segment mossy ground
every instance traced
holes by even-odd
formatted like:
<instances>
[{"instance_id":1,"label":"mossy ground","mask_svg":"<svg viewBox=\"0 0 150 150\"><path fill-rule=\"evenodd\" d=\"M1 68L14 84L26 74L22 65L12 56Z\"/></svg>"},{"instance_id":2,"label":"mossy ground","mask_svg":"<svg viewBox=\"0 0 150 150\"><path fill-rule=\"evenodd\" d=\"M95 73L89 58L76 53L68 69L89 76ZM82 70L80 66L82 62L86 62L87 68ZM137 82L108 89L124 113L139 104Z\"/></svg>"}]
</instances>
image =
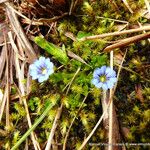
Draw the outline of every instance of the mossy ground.
<instances>
[{"instance_id":1,"label":"mossy ground","mask_svg":"<svg viewBox=\"0 0 150 150\"><path fill-rule=\"evenodd\" d=\"M61 63L51 55L42 49L38 48L40 55L51 58L55 65L55 73L50 76L49 80L40 84L36 81L32 81L31 93L27 97L27 102L32 122L33 124L42 113L45 106L50 101L56 105L50 110L48 115L38 126L35 130L39 142L42 149L44 149L47 140L52 127L57 110L62 103L64 105L54 137L54 143L58 144L58 149L62 149L64 138L73 118L77 116L71 129L67 143L67 150L77 149L83 141L86 136L91 132L101 115L102 114L101 101L102 90L95 88L91 83L92 75L95 68L105 65L109 65L110 61L109 57L110 54L103 51L105 47L118 40L133 36L143 32L118 36L111 36L101 39L91 40L82 42L78 41L74 41L66 36L66 32L78 38L117 31L126 25L126 29L134 28L139 26L139 24L144 25L149 23L149 19L141 15L141 12L146 9L144 0L128 1L128 3L133 12L132 14L121 0L114 1L104 0L89 0L79 4L73 14L58 20L57 23L48 34L49 26L39 26L39 32L49 41L60 47L65 44L65 51L70 51L77 55L84 60L86 64L78 60L69 57L69 62L65 65L61 66ZM120 127L121 139L121 143L149 143L150 132L148 127L150 123L150 101L150 81L149 77L150 71L150 45L148 39L146 39L114 50L114 61L118 61L123 58L125 51L127 52L120 75L119 76L114 98L114 102ZM28 129L28 126L26 118L26 112L22 103L17 100L10 102L10 126L5 135L0 133L0 149L8 149L14 145ZM101 124L92 137L89 142L98 143L100 142L105 143L107 140L103 125ZM139 150L148 149L148 146L127 146L127 149ZM103 149L103 147L91 146L88 143L85 148L93 150ZM0 123L0 128L5 131L5 115ZM15 86L11 86L11 95L15 95L17 91ZM29 139L28 143L29 149L33 149L32 141ZM24 149L25 142L20 145L19 150ZM85 97L86 98L79 112L78 111L81 104ZM114 70L118 71L118 66L114 63ZM29 39L31 34L35 36L38 34L28 33ZM37 26L32 26L31 29L36 30Z\"/></svg>"}]
</instances>

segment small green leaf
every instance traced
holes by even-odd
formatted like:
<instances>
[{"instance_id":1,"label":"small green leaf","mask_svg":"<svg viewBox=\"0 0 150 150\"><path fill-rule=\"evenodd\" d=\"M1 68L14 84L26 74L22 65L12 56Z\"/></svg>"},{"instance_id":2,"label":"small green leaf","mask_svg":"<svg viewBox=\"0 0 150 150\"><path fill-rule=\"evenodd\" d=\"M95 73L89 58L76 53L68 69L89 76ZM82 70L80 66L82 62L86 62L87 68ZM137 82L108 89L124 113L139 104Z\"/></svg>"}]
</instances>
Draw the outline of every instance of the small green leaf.
<instances>
[{"instance_id":1,"label":"small green leaf","mask_svg":"<svg viewBox=\"0 0 150 150\"><path fill-rule=\"evenodd\" d=\"M79 31L77 35L77 38L80 39L84 37L91 36L93 34L82 31Z\"/></svg>"},{"instance_id":2,"label":"small green leaf","mask_svg":"<svg viewBox=\"0 0 150 150\"><path fill-rule=\"evenodd\" d=\"M89 31L89 33L83 31L79 31L77 35L77 40L80 41L80 39L84 38L85 37L91 36L92 35ZM84 41L85 44L89 45L94 42L90 40L86 41Z\"/></svg>"},{"instance_id":3,"label":"small green leaf","mask_svg":"<svg viewBox=\"0 0 150 150\"><path fill-rule=\"evenodd\" d=\"M45 50L50 54L54 56L54 58L58 60L59 62L63 64L67 64L67 63L69 59L65 51L66 50L63 50L52 43L49 42L43 38L39 36L38 36L34 38L34 42L39 46Z\"/></svg>"}]
</instances>

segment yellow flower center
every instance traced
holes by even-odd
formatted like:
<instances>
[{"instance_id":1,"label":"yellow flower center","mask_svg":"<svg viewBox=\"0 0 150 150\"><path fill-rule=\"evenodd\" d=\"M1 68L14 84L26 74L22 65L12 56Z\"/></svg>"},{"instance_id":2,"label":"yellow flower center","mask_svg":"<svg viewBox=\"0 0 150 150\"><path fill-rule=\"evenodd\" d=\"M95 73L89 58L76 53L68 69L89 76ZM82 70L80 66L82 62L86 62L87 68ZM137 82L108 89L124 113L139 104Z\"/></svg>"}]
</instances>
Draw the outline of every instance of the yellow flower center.
<instances>
[{"instance_id":1,"label":"yellow flower center","mask_svg":"<svg viewBox=\"0 0 150 150\"><path fill-rule=\"evenodd\" d=\"M46 74L47 72L46 68L43 68L42 70L42 74Z\"/></svg>"},{"instance_id":2,"label":"yellow flower center","mask_svg":"<svg viewBox=\"0 0 150 150\"><path fill-rule=\"evenodd\" d=\"M99 76L101 77L99 78L101 82L106 82L106 76L104 74L103 76Z\"/></svg>"}]
</instances>

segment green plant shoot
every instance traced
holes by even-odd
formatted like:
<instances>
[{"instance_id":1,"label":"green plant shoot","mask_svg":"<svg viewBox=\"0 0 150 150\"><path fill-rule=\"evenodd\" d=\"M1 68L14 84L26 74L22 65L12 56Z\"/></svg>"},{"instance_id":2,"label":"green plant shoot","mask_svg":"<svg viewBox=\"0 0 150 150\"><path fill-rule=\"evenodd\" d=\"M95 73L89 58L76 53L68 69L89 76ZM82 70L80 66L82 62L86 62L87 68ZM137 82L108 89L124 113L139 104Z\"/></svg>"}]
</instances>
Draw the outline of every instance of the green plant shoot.
<instances>
[{"instance_id":1,"label":"green plant shoot","mask_svg":"<svg viewBox=\"0 0 150 150\"><path fill-rule=\"evenodd\" d=\"M45 50L50 54L54 56L54 58L58 60L59 62L63 64L67 64L67 63L69 59L67 55L65 50L63 48L63 50L52 43L49 42L43 38L39 36L38 36L34 38L34 42L39 46Z\"/></svg>"}]
</instances>

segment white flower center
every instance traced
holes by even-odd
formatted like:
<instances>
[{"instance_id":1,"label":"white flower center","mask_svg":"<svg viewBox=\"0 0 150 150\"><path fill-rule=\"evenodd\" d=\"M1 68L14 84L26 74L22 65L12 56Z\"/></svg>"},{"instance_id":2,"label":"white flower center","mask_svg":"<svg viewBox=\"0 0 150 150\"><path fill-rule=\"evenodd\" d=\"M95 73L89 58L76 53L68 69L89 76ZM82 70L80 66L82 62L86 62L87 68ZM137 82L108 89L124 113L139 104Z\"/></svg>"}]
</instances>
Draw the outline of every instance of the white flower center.
<instances>
[{"instance_id":1,"label":"white flower center","mask_svg":"<svg viewBox=\"0 0 150 150\"><path fill-rule=\"evenodd\" d=\"M42 74L46 74L47 72L46 68L42 68Z\"/></svg>"}]
</instances>

